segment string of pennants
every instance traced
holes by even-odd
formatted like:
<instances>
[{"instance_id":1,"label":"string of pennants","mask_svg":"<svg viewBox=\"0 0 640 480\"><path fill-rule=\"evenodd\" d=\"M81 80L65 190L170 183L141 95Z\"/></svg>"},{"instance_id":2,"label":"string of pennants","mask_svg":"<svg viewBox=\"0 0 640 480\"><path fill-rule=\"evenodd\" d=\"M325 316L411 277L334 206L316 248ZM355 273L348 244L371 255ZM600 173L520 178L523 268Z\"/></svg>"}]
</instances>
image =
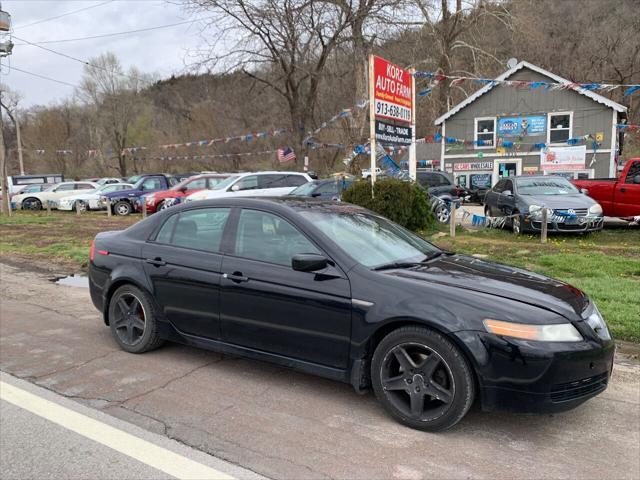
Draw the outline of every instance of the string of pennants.
<instances>
[{"instance_id":1,"label":"string of pennants","mask_svg":"<svg viewBox=\"0 0 640 480\"><path fill-rule=\"evenodd\" d=\"M307 144L313 147L313 145L318 145L313 139L313 137L323 130L339 120L349 117L356 111L365 108L369 104L369 100L367 99L359 102L353 107L343 109L328 120L319 125L314 131L308 133L308 136L304 139L303 144ZM342 147L335 147L338 148L344 148Z\"/></svg>"},{"instance_id":2,"label":"string of pennants","mask_svg":"<svg viewBox=\"0 0 640 480\"><path fill-rule=\"evenodd\" d=\"M418 97L424 97L430 94L434 87L446 81L450 81L449 87L457 86L463 83L468 82L481 85L489 85L493 86L498 85L521 89L528 89L532 90L536 89L553 91L554 90L579 90L609 92L619 88L624 88L623 96L629 96L640 91L640 84L610 84L595 82L568 82L564 83L558 82L504 80L481 78L477 78L465 76L454 76L431 72L418 71L413 74L417 78L424 78L430 80L430 86L417 93Z\"/></svg>"},{"instance_id":3,"label":"string of pennants","mask_svg":"<svg viewBox=\"0 0 640 480\"><path fill-rule=\"evenodd\" d=\"M617 123L616 128L624 132L640 132L640 125L636 124L618 124Z\"/></svg>"}]
</instances>

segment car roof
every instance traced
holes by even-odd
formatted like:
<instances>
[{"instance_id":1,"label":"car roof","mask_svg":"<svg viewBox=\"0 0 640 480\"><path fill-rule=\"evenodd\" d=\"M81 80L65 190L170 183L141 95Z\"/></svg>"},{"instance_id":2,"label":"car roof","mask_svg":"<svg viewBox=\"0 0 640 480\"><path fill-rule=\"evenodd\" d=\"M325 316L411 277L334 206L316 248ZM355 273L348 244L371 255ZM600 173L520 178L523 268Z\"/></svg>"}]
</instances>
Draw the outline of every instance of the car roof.
<instances>
[{"instance_id":1,"label":"car roof","mask_svg":"<svg viewBox=\"0 0 640 480\"><path fill-rule=\"evenodd\" d=\"M255 175L276 174L299 175L302 176L308 175L308 174L304 172L288 171L260 171L256 172L244 172L237 175L243 176L250 175Z\"/></svg>"}]
</instances>

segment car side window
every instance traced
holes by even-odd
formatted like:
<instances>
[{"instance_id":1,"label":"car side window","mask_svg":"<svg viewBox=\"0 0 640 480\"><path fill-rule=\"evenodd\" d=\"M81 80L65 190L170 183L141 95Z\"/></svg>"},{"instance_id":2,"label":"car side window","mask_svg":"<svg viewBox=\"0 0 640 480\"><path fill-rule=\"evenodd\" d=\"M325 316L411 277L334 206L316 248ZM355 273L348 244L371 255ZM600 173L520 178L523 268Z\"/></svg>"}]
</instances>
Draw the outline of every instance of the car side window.
<instances>
[{"instance_id":1,"label":"car side window","mask_svg":"<svg viewBox=\"0 0 640 480\"><path fill-rule=\"evenodd\" d=\"M141 186L141 190L145 191L150 190L157 190L161 188L161 182L159 178L155 177L152 177L147 179L143 182Z\"/></svg>"},{"instance_id":2,"label":"car side window","mask_svg":"<svg viewBox=\"0 0 640 480\"><path fill-rule=\"evenodd\" d=\"M84 184L76 184L76 189L81 190L92 190L96 188L92 185L90 184L86 184L82 183Z\"/></svg>"},{"instance_id":3,"label":"car side window","mask_svg":"<svg viewBox=\"0 0 640 480\"><path fill-rule=\"evenodd\" d=\"M625 181L626 184L633 184L634 182L635 177L640 174L640 162L636 162L631 165L631 166L628 171L627 174Z\"/></svg>"},{"instance_id":4,"label":"car side window","mask_svg":"<svg viewBox=\"0 0 640 480\"><path fill-rule=\"evenodd\" d=\"M186 184L186 188L189 190L200 189L205 189L207 184L207 179L205 178L199 178L201 179L196 179Z\"/></svg>"},{"instance_id":5,"label":"car side window","mask_svg":"<svg viewBox=\"0 0 640 480\"><path fill-rule=\"evenodd\" d=\"M236 190L249 190L258 188L258 178L256 175L252 175L243 178L236 182L233 186L237 186L240 187Z\"/></svg>"},{"instance_id":6,"label":"car side window","mask_svg":"<svg viewBox=\"0 0 640 480\"><path fill-rule=\"evenodd\" d=\"M75 185L73 184L64 184L59 186L54 190L57 192L66 191L70 191L75 189Z\"/></svg>"},{"instance_id":7,"label":"car side window","mask_svg":"<svg viewBox=\"0 0 640 480\"><path fill-rule=\"evenodd\" d=\"M441 174L437 174L437 184L443 186L450 185L451 183L450 181L445 175Z\"/></svg>"},{"instance_id":8,"label":"car side window","mask_svg":"<svg viewBox=\"0 0 640 480\"><path fill-rule=\"evenodd\" d=\"M183 212L171 216L161 228L155 239L157 243L169 244L182 247L212 252L219 252L225 226L230 212L230 208L203 208Z\"/></svg>"},{"instance_id":9,"label":"car side window","mask_svg":"<svg viewBox=\"0 0 640 480\"><path fill-rule=\"evenodd\" d=\"M307 179L301 175L287 175L285 179L285 186L288 187L296 187L304 184L307 183Z\"/></svg>"},{"instance_id":10,"label":"car side window","mask_svg":"<svg viewBox=\"0 0 640 480\"><path fill-rule=\"evenodd\" d=\"M491 189L496 193L501 193L504 191L506 182L505 180L501 180Z\"/></svg>"},{"instance_id":11,"label":"car side window","mask_svg":"<svg viewBox=\"0 0 640 480\"><path fill-rule=\"evenodd\" d=\"M506 180L504 183L503 191L509 191L512 193L514 192L513 187L513 182L510 180Z\"/></svg>"},{"instance_id":12,"label":"car side window","mask_svg":"<svg viewBox=\"0 0 640 480\"><path fill-rule=\"evenodd\" d=\"M336 182L327 182L327 183L320 186L313 193L328 195L333 194L337 195L338 194L338 190Z\"/></svg>"},{"instance_id":13,"label":"car side window","mask_svg":"<svg viewBox=\"0 0 640 480\"><path fill-rule=\"evenodd\" d=\"M222 177L209 177L207 180L208 186L205 188L211 189L226 179Z\"/></svg>"},{"instance_id":14,"label":"car side window","mask_svg":"<svg viewBox=\"0 0 640 480\"><path fill-rule=\"evenodd\" d=\"M280 174L267 174L265 175L260 175L258 178L258 188L262 189L277 188L287 187L286 180L286 175Z\"/></svg>"},{"instance_id":15,"label":"car side window","mask_svg":"<svg viewBox=\"0 0 640 480\"><path fill-rule=\"evenodd\" d=\"M245 258L289 266L294 255L302 253L321 253L309 240L287 221L270 213L255 210L243 209L240 214L237 230L235 246L235 255Z\"/></svg>"}]
</instances>

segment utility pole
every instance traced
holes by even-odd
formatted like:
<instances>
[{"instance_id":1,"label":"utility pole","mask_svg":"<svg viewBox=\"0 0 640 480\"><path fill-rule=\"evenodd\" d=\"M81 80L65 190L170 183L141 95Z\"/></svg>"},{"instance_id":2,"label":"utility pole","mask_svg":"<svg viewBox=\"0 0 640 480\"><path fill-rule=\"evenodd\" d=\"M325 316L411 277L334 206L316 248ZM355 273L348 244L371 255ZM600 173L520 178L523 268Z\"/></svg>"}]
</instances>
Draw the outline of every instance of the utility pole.
<instances>
[{"instance_id":1,"label":"utility pole","mask_svg":"<svg viewBox=\"0 0 640 480\"><path fill-rule=\"evenodd\" d=\"M20 175L25 175L23 157L23 152L21 140L19 117L17 106L14 113L14 121L16 129L16 133L17 147L19 163Z\"/></svg>"},{"instance_id":2,"label":"utility pole","mask_svg":"<svg viewBox=\"0 0 640 480\"><path fill-rule=\"evenodd\" d=\"M11 215L9 192L9 187L7 179L7 165L5 151L5 146L3 132L4 124L2 118L2 111L0 108L0 193L2 197L1 211L3 215ZM13 47L10 36L11 24L11 17L8 12L3 11L0 4L0 59L11 54ZM0 89L0 101L3 92Z\"/></svg>"}]
</instances>

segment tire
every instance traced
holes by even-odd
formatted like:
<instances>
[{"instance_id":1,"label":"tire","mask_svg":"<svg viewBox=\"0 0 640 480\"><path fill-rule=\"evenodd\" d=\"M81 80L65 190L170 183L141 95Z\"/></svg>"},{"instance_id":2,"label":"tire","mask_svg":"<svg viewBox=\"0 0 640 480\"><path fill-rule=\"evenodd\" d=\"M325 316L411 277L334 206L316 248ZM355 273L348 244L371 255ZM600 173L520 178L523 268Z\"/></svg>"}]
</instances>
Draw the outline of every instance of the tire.
<instances>
[{"instance_id":1,"label":"tire","mask_svg":"<svg viewBox=\"0 0 640 480\"><path fill-rule=\"evenodd\" d=\"M119 216L126 216L132 213L132 207L130 203L126 201L121 200L121 201L116 202L113 207L113 213Z\"/></svg>"},{"instance_id":2,"label":"tire","mask_svg":"<svg viewBox=\"0 0 640 480\"><path fill-rule=\"evenodd\" d=\"M378 400L389 414L401 423L415 429L427 431L440 431L452 427L463 418L473 403L475 392L474 377L470 366L460 350L441 334L428 328L417 326L406 326L393 331L383 338L377 347L372 358L371 375L373 389ZM403 369L399 358L403 359L407 368ZM418 399L415 404L418 408L414 409L414 399ZM406 352L409 358L401 353ZM419 410L421 414L414 414Z\"/></svg>"},{"instance_id":3,"label":"tire","mask_svg":"<svg viewBox=\"0 0 640 480\"><path fill-rule=\"evenodd\" d=\"M515 236L518 236L522 234L522 219L518 212L513 212L513 215L518 215L516 216L511 218L511 225L512 231Z\"/></svg>"},{"instance_id":4,"label":"tire","mask_svg":"<svg viewBox=\"0 0 640 480\"><path fill-rule=\"evenodd\" d=\"M153 350L162 345L163 341L158 332L158 314L153 299L144 291L132 285L128 284L118 288L111 297L108 310L109 325L114 339L122 349L130 353L138 354Z\"/></svg>"},{"instance_id":5,"label":"tire","mask_svg":"<svg viewBox=\"0 0 640 480\"><path fill-rule=\"evenodd\" d=\"M43 206L42 207L42 203L38 198L32 197L30 197L22 201L22 209L25 210L34 210L32 211L42 210Z\"/></svg>"},{"instance_id":6,"label":"tire","mask_svg":"<svg viewBox=\"0 0 640 480\"><path fill-rule=\"evenodd\" d=\"M450 215L451 211L445 203L441 203L435 208L434 213L436 219L438 223L443 224L448 224L450 219Z\"/></svg>"},{"instance_id":7,"label":"tire","mask_svg":"<svg viewBox=\"0 0 640 480\"><path fill-rule=\"evenodd\" d=\"M156 207L156 211L160 211L169 208L170 204L169 206L166 201L161 201Z\"/></svg>"}]
</instances>

